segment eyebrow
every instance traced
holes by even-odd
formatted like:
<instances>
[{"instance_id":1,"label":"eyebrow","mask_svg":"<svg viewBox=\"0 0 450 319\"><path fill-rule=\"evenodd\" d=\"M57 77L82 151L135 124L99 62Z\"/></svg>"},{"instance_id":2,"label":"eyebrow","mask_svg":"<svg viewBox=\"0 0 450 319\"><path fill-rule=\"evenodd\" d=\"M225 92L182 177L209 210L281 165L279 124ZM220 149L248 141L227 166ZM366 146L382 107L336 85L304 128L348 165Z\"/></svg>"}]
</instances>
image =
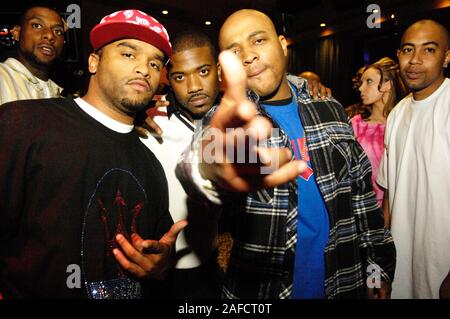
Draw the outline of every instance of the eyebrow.
<instances>
[{"instance_id":1,"label":"eyebrow","mask_svg":"<svg viewBox=\"0 0 450 319\"><path fill-rule=\"evenodd\" d=\"M267 32L263 30L260 30L253 32L246 38L249 39L255 36L260 34L267 33ZM235 42L226 47L226 49L229 49L238 45L238 44L239 43Z\"/></svg>"},{"instance_id":2,"label":"eyebrow","mask_svg":"<svg viewBox=\"0 0 450 319\"><path fill-rule=\"evenodd\" d=\"M159 60L163 63L165 63L165 61L164 56L162 56L159 54L155 53L154 58L155 56L155 59Z\"/></svg>"},{"instance_id":3,"label":"eyebrow","mask_svg":"<svg viewBox=\"0 0 450 319\"><path fill-rule=\"evenodd\" d=\"M195 68L194 70L199 70L205 67L210 67L213 65L211 64L204 64L202 65L201 65ZM177 74L184 74L187 72L183 71L179 71L175 70L177 71L170 71L169 73L170 75ZM173 70L173 67L172 68Z\"/></svg>"},{"instance_id":4,"label":"eyebrow","mask_svg":"<svg viewBox=\"0 0 450 319\"><path fill-rule=\"evenodd\" d=\"M438 47L439 47L439 43L435 41L429 41L421 44L422 46L429 45L434 45ZM403 48L403 47L408 45L411 46L416 46L416 45L412 43L406 42L401 45L401 48Z\"/></svg>"},{"instance_id":5,"label":"eyebrow","mask_svg":"<svg viewBox=\"0 0 450 319\"><path fill-rule=\"evenodd\" d=\"M121 42L117 44L118 47L121 46L127 47L135 51L140 51L142 50L138 47L128 42ZM159 60L163 63L164 63L164 56L161 55L155 52L153 58Z\"/></svg>"},{"instance_id":6,"label":"eyebrow","mask_svg":"<svg viewBox=\"0 0 450 319\"><path fill-rule=\"evenodd\" d=\"M139 50L138 49L137 47L127 42L121 42L117 44L118 47L121 46L127 47L135 51Z\"/></svg>"},{"instance_id":7,"label":"eyebrow","mask_svg":"<svg viewBox=\"0 0 450 319\"><path fill-rule=\"evenodd\" d=\"M34 19L41 21L39 22L44 22L45 18L44 20L45 17L38 15L34 15L24 21L28 22ZM53 25L52 24L52 28L54 26L59 26L64 27L63 23L59 22Z\"/></svg>"}]
</instances>

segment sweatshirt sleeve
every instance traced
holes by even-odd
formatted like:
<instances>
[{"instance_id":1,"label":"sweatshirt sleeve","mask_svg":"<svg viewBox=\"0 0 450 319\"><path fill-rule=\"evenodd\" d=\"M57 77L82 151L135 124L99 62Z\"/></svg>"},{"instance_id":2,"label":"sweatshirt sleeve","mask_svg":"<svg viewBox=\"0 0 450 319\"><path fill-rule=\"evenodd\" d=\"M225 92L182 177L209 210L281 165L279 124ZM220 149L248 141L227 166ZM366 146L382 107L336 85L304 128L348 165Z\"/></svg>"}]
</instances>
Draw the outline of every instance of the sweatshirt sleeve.
<instances>
[{"instance_id":1,"label":"sweatshirt sleeve","mask_svg":"<svg viewBox=\"0 0 450 319\"><path fill-rule=\"evenodd\" d=\"M204 179L201 175L199 170L201 146L202 139L209 126L209 122L217 106L211 109L196 128L193 138L191 143L180 156L176 169L176 175L187 194L192 199L207 206L210 204L217 205L221 205L222 203L219 193L211 181Z\"/></svg>"},{"instance_id":2,"label":"sweatshirt sleeve","mask_svg":"<svg viewBox=\"0 0 450 319\"><path fill-rule=\"evenodd\" d=\"M25 191L24 187L26 179L25 172L28 151L30 146L30 137L27 137L28 132L32 132L32 126L27 119L28 117L24 108L17 102L5 103L0 109L0 210L0 240L7 237L18 228L24 201Z\"/></svg>"}]
</instances>

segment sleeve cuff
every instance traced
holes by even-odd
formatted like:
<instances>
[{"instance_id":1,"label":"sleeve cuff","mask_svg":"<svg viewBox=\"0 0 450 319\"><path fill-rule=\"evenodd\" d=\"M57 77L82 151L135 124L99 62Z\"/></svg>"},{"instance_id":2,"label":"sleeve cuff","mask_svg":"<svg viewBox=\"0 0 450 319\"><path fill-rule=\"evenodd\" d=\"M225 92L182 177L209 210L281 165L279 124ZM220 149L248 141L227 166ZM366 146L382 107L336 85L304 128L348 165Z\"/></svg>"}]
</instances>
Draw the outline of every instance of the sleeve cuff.
<instances>
[{"instance_id":1,"label":"sleeve cuff","mask_svg":"<svg viewBox=\"0 0 450 319\"><path fill-rule=\"evenodd\" d=\"M197 186L198 189L208 200L217 205L222 205L222 201L220 200L219 195L216 188L211 181L202 177L200 173L199 166L199 158L198 147L195 147L192 158L191 167L191 175L193 183Z\"/></svg>"}]
</instances>

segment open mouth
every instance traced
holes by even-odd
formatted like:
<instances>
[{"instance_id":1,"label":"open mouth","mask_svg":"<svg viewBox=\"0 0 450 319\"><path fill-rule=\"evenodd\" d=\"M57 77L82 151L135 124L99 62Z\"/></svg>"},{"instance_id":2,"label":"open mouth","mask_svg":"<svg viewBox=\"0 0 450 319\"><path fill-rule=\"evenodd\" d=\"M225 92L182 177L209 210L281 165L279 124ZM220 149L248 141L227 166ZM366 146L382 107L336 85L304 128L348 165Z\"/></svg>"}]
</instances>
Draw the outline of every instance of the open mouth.
<instances>
[{"instance_id":1,"label":"open mouth","mask_svg":"<svg viewBox=\"0 0 450 319\"><path fill-rule=\"evenodd\" d=\"M54 56L55 54L55 50L52 46L48 45L42 45L38 46L38 48L43 55L50 56Z\"/></svg>"}]
</instances>

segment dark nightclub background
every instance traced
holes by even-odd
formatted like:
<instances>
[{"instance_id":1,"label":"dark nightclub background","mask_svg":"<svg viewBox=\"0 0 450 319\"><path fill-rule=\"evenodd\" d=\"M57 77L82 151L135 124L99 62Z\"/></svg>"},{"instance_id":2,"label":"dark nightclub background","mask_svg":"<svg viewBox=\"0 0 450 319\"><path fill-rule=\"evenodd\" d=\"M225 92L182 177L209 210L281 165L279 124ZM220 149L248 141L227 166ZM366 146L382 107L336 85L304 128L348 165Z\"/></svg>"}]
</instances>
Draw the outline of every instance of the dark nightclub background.
<instances>
[{"instance_id":1,"label":"dark nightclub background","mask_svg":"<svg viewBox=\"0 0 450 319\"><path fill-rule=\"evenodd\" d=\"M402 33L408 25L419 19L431 18L443 24L450 29L450 0L296 0L217 0L209 2L202 0L140 0L118 1L92 0L50 1L6 1L0 4L0 61L15 54L15 48L9 32L29 4L43 4L54 8L66 18L71 26L66 35L66 41L63 59L55 68L53 79L64 88L66 93L82 93L87 82L86 59L91 50L89 42L89 31L105 15L125 8L137 8L153 16L165 25L172 37L178 32L192 27L201 28L215 40L221 25L227 16L237 9L246 8L255 8L268 14L274 21L278 30L287 37L289 45L289 72L296 74L307 70L316 72L321 78L322 82L333 90L333 95L345 106L356 102L359 96L352 89L351 79L359 67L387 56L396 59L396 51Z\"/></svg>"}]
</instances>

